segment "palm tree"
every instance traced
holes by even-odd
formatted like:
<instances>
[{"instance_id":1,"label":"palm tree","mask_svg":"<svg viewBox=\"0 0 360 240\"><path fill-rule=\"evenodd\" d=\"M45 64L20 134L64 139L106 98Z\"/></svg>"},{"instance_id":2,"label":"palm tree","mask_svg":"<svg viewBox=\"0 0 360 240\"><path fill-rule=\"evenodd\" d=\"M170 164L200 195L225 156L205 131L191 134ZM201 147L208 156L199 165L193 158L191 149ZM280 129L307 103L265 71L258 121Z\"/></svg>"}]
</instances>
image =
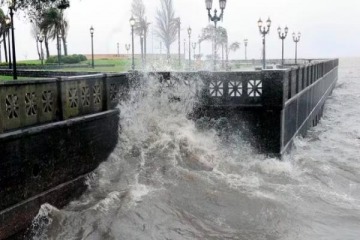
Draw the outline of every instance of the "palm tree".
<instances>
[{"instance_id":1,"label":"palm tree","mask_svg":"<svg viewBox=\"0 0 360 240\"><path fill-rule=\"evenodd\" d=\"M36 43L36 47L39 59L40 61L41 59L41 52L39 46L39 38L41 34L41 32L38 21L31 21L31 36L35 39Z\"/></svg>"},{"instance_id":2,"label":"palm tree","mask_svg":"<svg viewBox=\"0 0 360 240\"><path fill-rule=\"evenodd\" d=\"M58 39L58 36L61 35L62 40L64 44L64 52L66 56L67 54L66 40L68 28L68 23L66 19L64 19L62 12L56 8L50 8L42 14L42 18L40 24L40 29L44 35L45 49L46 47L47 57L49 57L50 56L48 44L49 37L53 40L57 39L57 44L60 45L60 39ZM61 46L58 47L59 51Z\"/></svg>"},{"instance_id":3,"label":"palm tree","mask_svg":"<svg viewBox=\"0 0 360 240\"><path fill-rule=\"evenodd\" d=\"M148 20L147 19L145 15L146 11L145 6L142 0L133 0L132 5L132 14L135 18L136 19L136 23L134 27L135 34L139 36L140 38L140 42L141 46L143 44L144 48L141 48L141 54L144 55L144 60L146 60L146 56L147 50L146 45L147 47L147 35L150 23L146 21ZM142 36L144 41L145 42L142 42Z\"/></svg>"},{"instance_id":4,"label":"palm tree","mask_svg":"<svg viewBox=\"0 0 360 240\"><path fill-rule=\"evenodd\" d=\"M63 15L62 13L62 17L61 32L61 39L63 43L64 53L65 57L66 56L68 55L67 46L67 40L66 42L69 26L68 22Z\"/></svg>"},{"instance_id":5,"label":"palm tree","mask_svg":"<svg viewBox=\"0 0 360 240\"><path fill-rule=\"evenodd\" d=\"M9 29L6 23L6 17L2 9L0 9L0 43L3 43L5 59L6 62L8 62L7 48L6 39L8 33L9 33L8 29ZM2 41L1 39L2 36ZM1 55L0 58L1 60Z\"/></svg>"},{"instance_id":6,"label":"palm tree","mask_svg":"<svg viewBox=\"0 0 360 240\"><path fill-rule=\"evenodd\" d=\"M228 42L226 46L227 46L226 53L226 67L228 67L228 61L229 55L231 51L235 52L236 51L239 49L240 49L240 43L238 42L233 42L233 44L232 42L228 48Z\"/></svg>"},{"instance_id":7,"label":"palm tree","mask_svg":"<svg viewBox=\"0 0 360 240\"><path fill-rule=\"evenodd\" d=\"M228 37L226 29L222 27L218 27L215 29L216 28L212 25L208 25L208 26L202 29L202 32L200 37L201 41L211 41L213 44L214 47L214 39L216 39L216 48L220 46L223 48L225 44L226 47ZM216 57L217 59L217 56L213 56Z\"/></svg>"},{"instance_id":8,"label":"palm tree","mask_svg":"<svg viewBox=\"0 0 360 240\"><path fill-rule=\"evenodd\" d=\"M142 19L137 19L134 29L135 33L140 37L140 44L144 46L143 47L141 50L143 52L141 52L144 56L144 60L146 59L146 55L147 49L146 50L147 40L147 35L149 28L150 23L149 22L148 23L146 18Z\"/></svg>"}]
</instances>

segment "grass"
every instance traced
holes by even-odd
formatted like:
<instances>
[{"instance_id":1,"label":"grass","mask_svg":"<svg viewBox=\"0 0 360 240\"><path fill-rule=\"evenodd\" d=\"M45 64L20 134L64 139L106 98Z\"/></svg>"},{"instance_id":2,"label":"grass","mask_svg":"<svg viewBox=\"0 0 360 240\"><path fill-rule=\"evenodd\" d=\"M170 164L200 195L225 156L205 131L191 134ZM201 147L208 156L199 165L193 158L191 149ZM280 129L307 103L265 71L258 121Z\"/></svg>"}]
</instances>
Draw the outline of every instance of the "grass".
<instances>
[{"instance_id":1,"label":"grass","mask_svg":"<svg viewBox=\"0 0 360 240\"><path fill-rule=\"evenodd\" d=\"M6 76L0 75L0 82L5 81L11 81L13 80L13 76ZM18 80L26 80L35 79L37 78L22 77L18 77Z\"/></svg>"},{"instance_id":2,"label":"grass","mask_svg":"<svg viewBox=\"0 0 360 240\"><path fill-rule=\"evenodd\" d=\"M78 72L117 72L115 73L124 72L128 72L131 68L132 63L131 58L125 59L102 59L95 59L94 62L95 67L91 69L91 58L86 61L74 65L84 65L84 67L69 68L65 68L53 69L53 71ZM28 60L24 61L19 61L19 63L32 64L41 64L41 60ZM136 69L140 68L142 64L140 59L135 59L135 67ZM158 65L162 68L166 61L155 61L153 65ZM173 69L178 69L178 63L176 59L171 62ZM150 58L148 62L151 62Z\"/></svg>"},{"instance_id":3,"label":"grass","mask_svg":"<svg viewBox=\"0 0 360 240\"><path fill-rule=\"evenodd\" d=\"M4 76L0 75L0 83L2 81L6 81L13 80L13 77L11 76Z\"/></svg>"},{"instance_id":4,"label":"grass","mask_svg":"<svg viewBox=\"0 0 360 240\"><path fill-rule=\"evenodd\" d=\"M81 71L108 72L126 72L131 69L131 59L97 59L95 60L94 61L94 68L70 68L72 69L66 68L60 70L62 71ZM91 63L91 60L87 60L89 61L83 62L83 64L88 64L90 67ZM112 66L100 66L102 65L114 65ZM96 66L99 65L98 67Z\"/></svg>"},{"instance_id":5,"label":"grass","mask_svg":"<svg viewBox=\"0 0 360 240\"><path fill-rule=\"evenodd\" d=\"M41 60L24 60L22 61L17 61L17 63L28 64L36 64L41 65Z\"/></svg>"},{"instance_id":6,"label":"grass","mask_svg":"<svg viewBox=\"0 0 360 240\"><path fill-rule=\"evenodd\" d=\"M67 67L62 68L48 69L51 71L59 71L72 72L74 71L79 72L83 71L84 72L126 72L130 70L131 68L131 59L95 59L94 63L95 67L96 68L91 68L91 59L86 61L75 64L73 65L84 65L84 67L71 68ZM25 60L21 61L18 61L18 64L41 65L41 61L39 60ZM0 76L1 81L2 80L7 79L7 77ZM136 60L135 61L138 66L140 65L140 61Z\"/></svg>"}]
</instances>

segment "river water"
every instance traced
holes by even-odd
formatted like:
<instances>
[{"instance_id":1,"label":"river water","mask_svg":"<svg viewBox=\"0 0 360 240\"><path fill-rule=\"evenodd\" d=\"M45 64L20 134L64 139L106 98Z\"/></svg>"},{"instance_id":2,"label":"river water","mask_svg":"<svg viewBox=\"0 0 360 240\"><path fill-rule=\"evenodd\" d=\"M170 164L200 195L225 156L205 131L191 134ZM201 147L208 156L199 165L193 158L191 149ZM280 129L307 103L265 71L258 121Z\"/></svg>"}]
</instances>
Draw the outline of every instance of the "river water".
<instances>
[{"instance_id":1,"label":"river water","mask_svg":"<svg viewBox=\"0 0 360 240\"><path fill-rule=\"evenodd\" d=\"M47 204L43 205L35 221L34 239L127 239L231 239L258 240L287 239L316 240L327 239L351 240L360 239L360 59L345 59L340 61L339 80L336 88L326 104L324 115L318 126L310 130L307 138L297 139L293 151L281 161L257 153L243 138L241 132L225 132L221 120L204 127L186 117L196 100L191 91L185 86L170 90L161 88L156 80L150 79L136 90L132 90L130 101L120 104L122 129L118 146L108 159L88 179L88 190L84 195L61 210ZM183 100L169 102L169 96L175 92Z\"/></svg>"}]
</instances>

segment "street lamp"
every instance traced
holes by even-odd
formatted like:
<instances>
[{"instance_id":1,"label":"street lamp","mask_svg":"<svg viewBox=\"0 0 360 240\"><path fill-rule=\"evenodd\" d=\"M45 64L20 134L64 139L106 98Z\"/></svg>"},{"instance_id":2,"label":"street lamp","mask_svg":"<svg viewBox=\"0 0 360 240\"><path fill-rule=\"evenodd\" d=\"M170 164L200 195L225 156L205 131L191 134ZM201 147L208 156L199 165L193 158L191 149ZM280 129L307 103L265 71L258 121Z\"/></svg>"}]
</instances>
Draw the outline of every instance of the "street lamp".
<instances>
[{"instance_id":1,"label":"street lamp","mask_svg":"<svg viewBox=\"0 0 360 240\"><path fill-rule=\"evenodd\" d=\"M9 0L8 2L9 6L11 22L12 40L12 49L13 67L13 79L16 80L17 78L17 74L16 57L15 41L14 30L14 24L13 17L15 9L15 0Z\"/></svg>"},{"instance_id":2,"label":"street lamp","mask_svg":"<svg viewBox=\"0 0 360 240\"><path fill-rule=\"evenodd\" d=\"M245 62L247 59L247 51L248 39L244 39L245 53Z\"/></svg>"},{"instance_id":3,"label":"street lamp","mask_svg":"<svg viewBox=\"0 0 360 240\"><path fill-rule=\"evenodd\" d=\"M297 36L294 31L293 33L293 40L295 43L295 64L297 64L297 45L300 40L301 34L302 33L298 32Z\"/></svg>"},{"instance_id":4,"label":"street lamp","mask_svg":"<svg viewBox=\"0 0 360 240\"><path fill-rule=\"evenodd\" d=\"M201 60L201 45L202 39L200 35L199 34L198 40L199 50L199 54L198 59Z\"/></svg>"},{"instance_id":5,"label":"street lamp","mask_svg":"<svg viewBox=\"0 0 360 240\"><path fill-rule=\"evenodd\" d=\"M193 42L192 45L193 50L194 60L196 59L196 55L195 57L196 51L195 52L197 44L196 42Z\"/></svg>"},{"instance_id":6,"label":"street lamp","mask_svg":"<svg viewBox=\"0 0 360 240\"><path fill-rule=\"evenodd\" d=\"M92 68L94 68L94 54L93 39L94 29L92 25L90 29L91 39L91 46L92 60Z\"/></svg>"},{"instance_id":7,"label":"street lamp","mask_svg":"<svg viewBox=\"0 0 360 240\"><path fill-rule=\"evenodd\" d=\"M208 12L208 15L209 21L213 21L215 26L214 43L214 72L216 69L216 59L217 51L216 34L217 22L221 20L223 20L223 16L224 10L226 6L226 0L219 0L219 4L221 11L220 16L217 16L217 9L214 9L214 15L212 15L210 11L211 11L212 7L213 0L205 0L206 8Z\"/></svg>"},{"instance_id":8,"label":"street lamp","mask_svg":"<svg viewBox=\"0 0 360 240\"><path fill-rule=\"evenodd\" d=\"M130 51L131 44L125 44L125 48L127 52L127 56L129 53L129 49Z\"/></svg>"},{"instance_id":9,"label":"street lamp","mask_svg":"<svg viewBox=\"0 0 360 240\"><path fill-rule=\"evenodd\" d=\"M181 66L181 46L180 48L181 44L181 21L180 17L176 19L177 26L178 30L178 56L179 66Z\"/></svg>"},{"instance_id":10,"label":"street lamp","mask_svg":"<svg viewBox=\"0 0 360 240\"><path fill-rule=\"evenodd\" d=\"M287 36L288 31L288 27L286 26L284 30L284 33L282 30L280 26L279 26L277 30L278 30L279 37L282 41L282 65L284 65L284 41Z\"/></svg>"},{"instance_id":11,"label":"street lamp","mask_svg":"<svg viewBox=\"0 0 360 240\"><path fill-rule=\"evenodd\" d=\"M8 29L6 29L8 37L8 49L9 55L8 53L9 63L9 69L12 69L11 52L12 52L11 49L10 34L11 24L11 20L7 15L5 18L6 28Z\"/></svg>"},{"instance_id":12,"label":"street lamp","mask_svg":"<svg viewBox=\"0 0 360 240\"><path fill-rule=\"evenodd\" d=\"M186 61L186 40L184 37L184 49L183 47L184 51L184 61Z\"/></svg>"},{"instance_id":13,"label":"street lamp","mask_svg":"<svg viewBox=\"0 0 360 240\"><path fill-rule=\"evenodd\" d=\"M41 64L43 65L44 56L43 53L42 43L44 39L43 35L39 35L39 38L38 39L40 43L40 54Z\"/></svg>"},{"instance_id":14,"label":"street lamp","mask_svg":"<svg viewBox=\"0 0 360 240\"><path fill-rule=\"evenodd\" d=\"M267 68L266 67L266 44L265 40L266 34L268 34L270 30L271 22L270 18L269 17L265 24L264 25L260 17L260 19L258 21L258 25L260 33L262 34L263 40L263 69Z\"/></svg>"},{"instance_id":15,"label":"street lamp","mask_svg":"<svg viewBox=\"0 0 360 240\"><path fill-rule=\"evenodd\" d=\"M141 51L141 55L142 67L144 67L144 36L143 32L141 32L140 37Z\"/></svg>"},{"instance_id":16,"label":"street lamp","mask_svg":"<svg viewBox=\"0 0 360 240\"><path fill-rule=\"evenodd\" d=\"M187 28L189 39L189 71L191 68L191 36L192 28L191 30L190 25L188 29Z\"/></svg>"},{"instance_id":17,"label":"street lamp","mask_svg":"<svg viewBox=\"0 0 360 240\"><path fill-rule=\"evenodd\" d=\"M134 30L135 20L133 16L132 16L129 21L130 23L131 28L132 40L132 69L134 72L135 68L134 55Z\"/></svg>"}]
</instances>

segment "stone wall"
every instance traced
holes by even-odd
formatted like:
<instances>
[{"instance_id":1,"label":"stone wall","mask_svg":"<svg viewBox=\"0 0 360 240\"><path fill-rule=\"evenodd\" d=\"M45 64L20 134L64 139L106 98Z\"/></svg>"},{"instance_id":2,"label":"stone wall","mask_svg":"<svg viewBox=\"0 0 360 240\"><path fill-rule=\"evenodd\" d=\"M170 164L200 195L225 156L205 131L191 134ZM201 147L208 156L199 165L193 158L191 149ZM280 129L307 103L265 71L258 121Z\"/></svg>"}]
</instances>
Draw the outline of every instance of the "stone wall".
<instances>
[{"instance_id":1,"label":"stone wall","mask_svg":"<svg viewBox=\"0 0 360 240\"><path fill-rule=\"evenodd\" d=\"M96 113L114 108L119 100L120 88L122 95L127 92L128 86L127 78L125 74L115 74L111 75L99 74L94 75L66 77L61 77L54 79L19 81L6 81L0 83L0 133L51 122L64 120L75 117Z\"/></svg>"},{"instance_id":2,"label":"stone wall","mask_svg":"<svg viewBox=\"0 0 360 240\"><path fill-rule=\"evenodd\" d=\"M89 76L60 77L55 79L20 81L9 81L0 83L0 229L0 240L18 235L22 238L22 232L28 227L42 204L49 203L57 207L63 207L72 199L79 196L87 188L84 184L87 174L95 169L102 162L106 160L117 144L119 127L119 111L116 107L119 100L125 98L128 92L128 80L126 74L115 74L111 75L98 74Z\"/></svg>"}]
</instances>

